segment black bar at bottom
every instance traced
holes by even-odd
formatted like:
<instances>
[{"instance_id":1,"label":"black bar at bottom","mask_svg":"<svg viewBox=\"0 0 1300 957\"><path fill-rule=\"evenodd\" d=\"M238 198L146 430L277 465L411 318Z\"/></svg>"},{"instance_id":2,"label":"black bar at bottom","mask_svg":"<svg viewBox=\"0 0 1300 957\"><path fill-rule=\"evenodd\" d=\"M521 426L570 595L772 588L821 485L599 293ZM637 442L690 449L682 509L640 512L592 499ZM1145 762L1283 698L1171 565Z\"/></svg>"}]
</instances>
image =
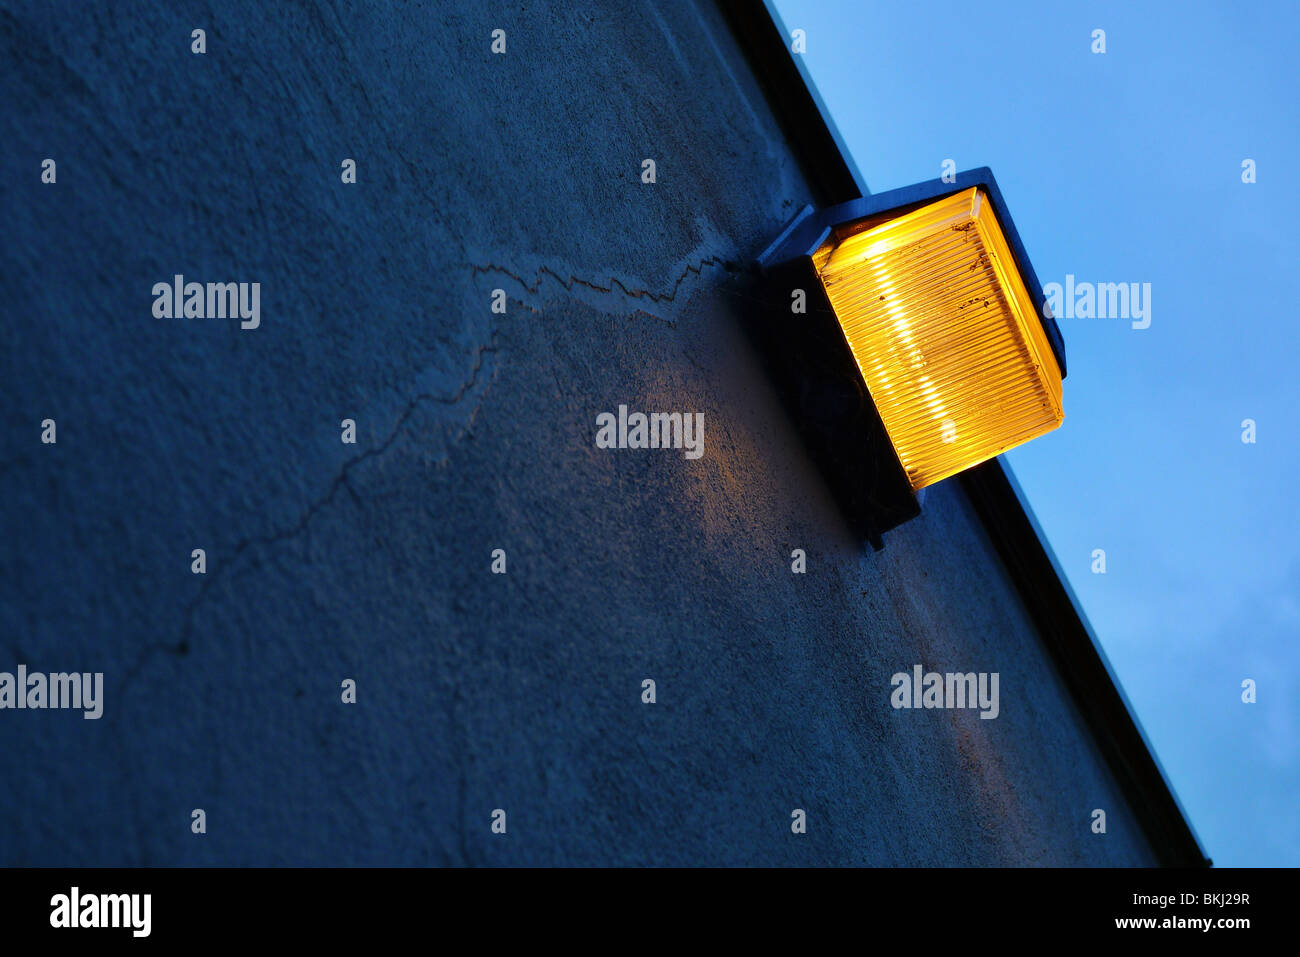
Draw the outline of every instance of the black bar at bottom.
<instances>
[{"instance_id":1,"label":"black bar at bottom","mask_svg":"<svg viewBox=\"0 0 1300 957\"><path fill-rule=\"evenodd\" d=\"M828 931L846 929L858 939L902 932L928 947L947 941L976 945L1009 941L1108 938L1183 943L1194 936L1229 945L1287 927L1283 912L1295 883L1291 870L1150 870L1026 869L856 870L598 870L523 870L9 869L0 872L0 926L6 945L26 941L87 945L292 942L295 953L316 942L337 948L355 942L493 943L520 935L535 945L555 941L638 941L673 949L686 940L721 936L732 942L755 935L771 945L776 934L815 945ZM117 927L71 927L74 887L78 923L117 923Z\"/></svg>"}]
</instances>

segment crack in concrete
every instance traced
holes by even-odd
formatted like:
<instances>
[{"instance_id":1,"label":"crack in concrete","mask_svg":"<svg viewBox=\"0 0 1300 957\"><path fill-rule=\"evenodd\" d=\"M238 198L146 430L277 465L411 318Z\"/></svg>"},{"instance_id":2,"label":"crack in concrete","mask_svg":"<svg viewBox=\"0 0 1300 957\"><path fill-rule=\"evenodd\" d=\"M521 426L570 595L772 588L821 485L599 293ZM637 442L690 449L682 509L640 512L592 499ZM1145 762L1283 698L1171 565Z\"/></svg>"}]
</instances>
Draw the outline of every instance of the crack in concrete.
<instances>
[{"instance_id":1,"label":"crack in concrete","mask_svg":"<svg viewBox=\"0 0 1300 957\"><path fill-rule=\"evenodd\" d=\"M568 292L573 292L575 286L582 287L603 295L620 294L628 298L648 301L656 304L674 302L682 285L692 274L698 278L706 267L722 267L728 272L735 272L739 267L735 262L715 256L707 256L694 263L688 261L674 282L670 291L663 292L627 285L616 277L610 277L608 286L602 285L597 281L570 274L566 277L548 265L542 265L535 272L531 284L524 276L496 263L469 264L473 274L498 273L506 276L520 285L529 295L537 295L544 279L549 277L560 284ZM632 311L675 326L675 320L638 308Z\"/></svg>"},{"instance_id":2,"label":"crack in concrete","mask_svg":"<svg viewBox=\"0 0 1300 957\"><path fill-rule=\"evenodd\" d=\"M233 567L243 554L251 549L287 541L301 534L321 511L331 504L341 488L345 488L357 502L361 501L349 481L349 474L358 465L384 454L397 440L411 416L422 403L431 402L449 406L459 403L477 383L485 354L497 352L497 334L494 329L487 343L476 348L474 365L468 378L453 394L447 396L430 393L419 393L409 400L386 439L346 461L323 496L312 502L293 525L270 533L243 539L236 544L229 559L217 565L211 574L205 576L198 592L185 608L180 640L175 643L155 642L142 649L136 660L120 680L117 696L120 700L133 680L155 654L164 652L183 657L190 653L189 643L197 610L225 571ZM478 411L477 406L448 445L454 445L469 430ZM450 449L441 462L450 457Z\"/></svg>"}]
</instances>

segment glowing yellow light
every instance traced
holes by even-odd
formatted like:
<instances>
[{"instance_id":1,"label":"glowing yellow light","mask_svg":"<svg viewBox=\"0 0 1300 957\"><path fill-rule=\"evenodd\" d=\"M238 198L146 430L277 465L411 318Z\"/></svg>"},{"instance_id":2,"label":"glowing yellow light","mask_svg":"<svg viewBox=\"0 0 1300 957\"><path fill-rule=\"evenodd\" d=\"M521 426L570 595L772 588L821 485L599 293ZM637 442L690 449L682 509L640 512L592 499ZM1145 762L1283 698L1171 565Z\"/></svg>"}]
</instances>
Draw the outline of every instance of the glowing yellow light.
<instances>
[{"instance_id":1,"label":"glowing yellow light","mask_svg":"<svg viewBox=\"0 0 1300 957\"><path fill-rule=\"evenodd\" d=\"M865 382L913 488L921 489L1058 427L1063 420L1061 372L989 200L979 188L968 189L883 222L871 220L834 232L812 259Z\"/></svg>"}]
</instances>

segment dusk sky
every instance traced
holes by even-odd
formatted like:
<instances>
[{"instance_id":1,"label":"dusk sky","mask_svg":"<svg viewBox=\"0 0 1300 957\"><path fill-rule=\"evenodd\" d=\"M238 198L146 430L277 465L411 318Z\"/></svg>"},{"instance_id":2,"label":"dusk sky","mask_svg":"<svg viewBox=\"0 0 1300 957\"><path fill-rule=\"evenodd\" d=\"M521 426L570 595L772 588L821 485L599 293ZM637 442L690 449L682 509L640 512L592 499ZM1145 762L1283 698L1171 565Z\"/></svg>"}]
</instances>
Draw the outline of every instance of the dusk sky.
<instances>
[{"instance_id":1,"label":"dusk sky","mask_svg":"<svg viewBox=\"0 0 1300 957\"><path fill-rule=\"evenodd\" d=\"M786 28L806 31L806 67L872 193L939 177L946 158L960 170L991 167L1041 282L1150 283L1150 327L1140 330L1123 318L1060 318L1068 359L1063 427L1009 454L1008 461L1196 832L1216 865L1300 865L1300 680L1300 552L1294 479L1300 471L1300 390L1296 369L1300 199L1292 167L1300 151L1296 105L1297 7L1284 3L1232 4L1187 3L1155 12L1121 2L1070 6L1025 2L896 4L779 0ZM1257 682L1257 703L1242 703L1245 679ZM1093 573L1095 549L1105 550L1105 574ZM1255 163L1256 183L1243 183L1245 160ZM1105 30L1105 53L1092 52L1097 29ZM1255 443L1242 441L1247 418L1255 422Z\"/></svg>"}]
</instances>

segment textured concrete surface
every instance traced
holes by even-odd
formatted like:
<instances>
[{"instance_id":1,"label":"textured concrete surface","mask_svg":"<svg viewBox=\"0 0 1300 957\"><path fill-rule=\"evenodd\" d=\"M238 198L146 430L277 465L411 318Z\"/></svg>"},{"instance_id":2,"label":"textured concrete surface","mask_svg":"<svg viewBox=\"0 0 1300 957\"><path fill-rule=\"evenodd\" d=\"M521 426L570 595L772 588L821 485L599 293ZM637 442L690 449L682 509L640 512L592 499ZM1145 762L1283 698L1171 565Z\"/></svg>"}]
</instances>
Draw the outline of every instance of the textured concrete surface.
<instances>
[{"instance_id":1,"label":"textured concrete surface","mask_svg":"<svg viewBox=\"0 0 1300 957\"><path fill-rule=\"evenodd\" d=\"M755 293L741 268L809 197L806 184L720 16L704 3L520 4L468 11L458 4L0 4L4 331L0 357L0 669L105 671L105 715L0 710L0 864L1140 864L1152 859L960 489L950 482L931 489L921 518L890 534L878 555L852 539L774 396L743 329ZM706 455L596 450L594 417L618 407L704 412ZM929 669L1000 672L1002 713L891 710L889 676L921 662ZM193 280L262 282L262 327L242 332L235 321L154 319L151 287L178 272ZM41 419L57 420L58 445L39 443ZM1108 810L1108 835L1088 831L1094 807ZM808 574L790 574L791 549L807 549ZM808 834L790 834L791 809L807 809ZM194 547L208 550L208 575L190 574ZM489 833L492 809L507 809L508 834ZM207 55L190 53L192 28L207 29ZM492 549L507 550L508 574L489 573ZM208 834L190 833L191 808L207 811ZM340 443L342 418L358 422L358 444ZM57 184L39 182L43 158L57 159ZM358 161L357 185L339 182L345 157ZM488 52L496 27L507 30L507 55ZM358 704L340 703L340 682L357 681ZM489 311L492 289L507 291L507 314ZM657 160L657 184L639 181L645 157ZM658 703L640 703L645 677L657 681Z\"/></svg>"}]
</instances>

